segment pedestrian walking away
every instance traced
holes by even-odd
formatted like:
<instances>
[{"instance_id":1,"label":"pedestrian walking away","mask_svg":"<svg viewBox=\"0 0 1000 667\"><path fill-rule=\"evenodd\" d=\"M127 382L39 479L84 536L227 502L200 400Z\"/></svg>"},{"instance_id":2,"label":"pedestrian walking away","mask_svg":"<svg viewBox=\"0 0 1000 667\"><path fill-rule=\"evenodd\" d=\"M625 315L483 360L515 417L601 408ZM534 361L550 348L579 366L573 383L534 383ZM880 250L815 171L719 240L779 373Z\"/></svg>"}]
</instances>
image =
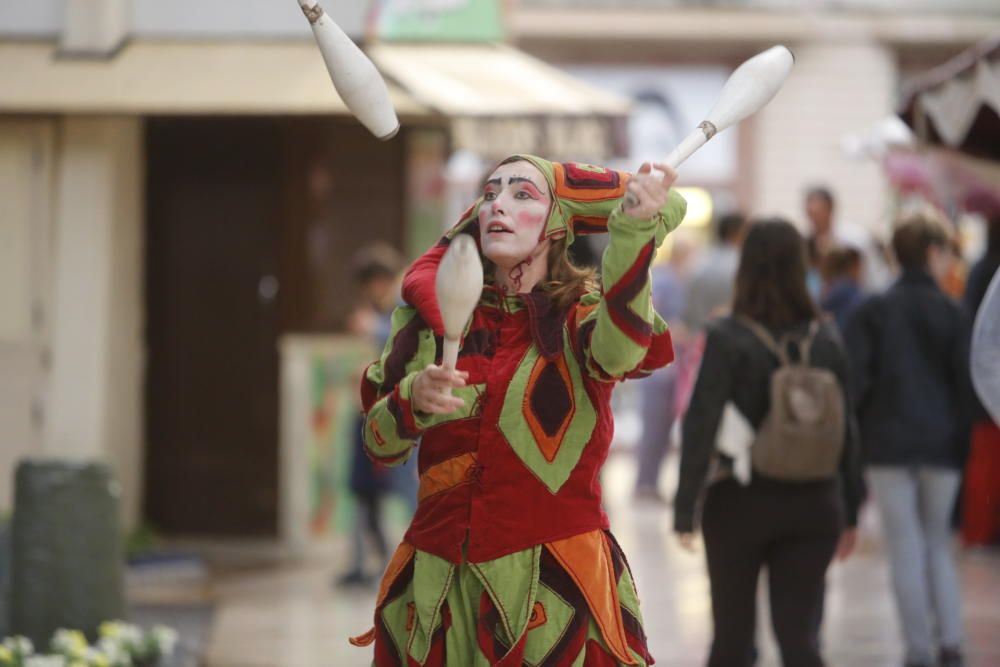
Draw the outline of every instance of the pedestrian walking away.
<instances>
[{"instance_id":1,"label":"pedestrian walking away","mask_svg":"<svg viewBox=\"0 0 1000 667\"><path fill-rule=\"evenodd\" d=\"M736 279L733 314L709 325L702 364L683 427L680 479L675 506L675 527L682 545L692 550L699 498L704 495L700 524L705 546L712 599L713 635L708 663L709 667L748 667L755 663L755 619L757 584L761 569L767 568L772 621L784 666L807 667L822 665L818 644L818 626L826 570L835 554L845 558L853 549L858 508L863 494L854 423L849 411L848 361L831 323L819 323L819 313L808 293L806 283L806 247L799 233L783 219L754 223L746 237Z\"/></svg>"},{"instance_id":2,"label":"pedestrian walking away","mask_svg":"<svg viewBox=\"0 0 1000 667\"><path fill-rule=\"evenodd\" d=\"M959 585L950 536L950 522L968 444L972 404L968 349L969 333L966 313L937 286L950 263L947 234L941 222L917 214L898 223L891 242L903 273L890 289L859 306L848 323L845 338L856 384L856 409L862 437L863 455L874 498L880 512L889 554L893 586L905 644L907 666L961 665L963 636Z\"/></svg>"}]
</instances>

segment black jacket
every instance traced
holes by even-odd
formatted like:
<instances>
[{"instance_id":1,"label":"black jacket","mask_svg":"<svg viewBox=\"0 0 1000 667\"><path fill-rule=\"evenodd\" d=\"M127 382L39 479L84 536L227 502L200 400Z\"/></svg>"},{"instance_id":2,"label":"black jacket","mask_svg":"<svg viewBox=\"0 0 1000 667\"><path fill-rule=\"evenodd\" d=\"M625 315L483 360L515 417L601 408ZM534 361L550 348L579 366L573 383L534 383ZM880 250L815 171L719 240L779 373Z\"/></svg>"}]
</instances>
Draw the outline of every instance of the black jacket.
<instances>
[{"instance_id":1,"label":"black jacket","mask_svg":"<svg viewBox=\"0 0 1000 667\"><path fill-rule=\"evenodd\" d=\"M957 467L962 465L968 442L972 397L968 355L969 335L968 319L960 306L941 291L928 273L917 271L904 273L884 294L872 297L858 308L848 322L845 338L852 363L858 421L860 426L864 462L870 465L923 465Z\"/></svg>"},{"instance_id":2,"label":"black jacket","mask_svg":"<svg viewBox=\"0 0 1000 667\"><path fill-rule=\"evenodd\" d=\"M711 459L716 456L720 466L731 469L732 460L715 449L716 434L726 402L732 401L754 429L758 429L770 408L770 377L779 364L776 356L758 340L748 328L730 316L713 321L709 326L701 367L682 428L682 450L678 490L675 502L675 529L679 532L693 531L696 504L707 480ZM864 495L858 452L857 427L848 409L845 446L840 468L839 481L848 524L856 526L857 512ZM848 380L849 364L838 335L831 323L824 323L816 335L810 354L811 365L831 370L836 375L845 391L845 403L849 406L851 402ZM788 330L771 332L777 339L789 332L799 336L806 335L809 323L804 322ZM830 482L803 482L790 484L826 484Z\"/></svg>"}]
</instances>

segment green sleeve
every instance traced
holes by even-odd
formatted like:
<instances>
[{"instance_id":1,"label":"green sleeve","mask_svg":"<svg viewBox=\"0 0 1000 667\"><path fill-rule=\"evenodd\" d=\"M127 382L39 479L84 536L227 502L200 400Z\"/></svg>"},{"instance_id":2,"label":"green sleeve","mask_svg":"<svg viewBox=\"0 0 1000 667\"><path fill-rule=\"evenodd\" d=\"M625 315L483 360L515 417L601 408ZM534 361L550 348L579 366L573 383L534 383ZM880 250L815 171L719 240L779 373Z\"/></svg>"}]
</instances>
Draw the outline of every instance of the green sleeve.
<instances>
[{"instance_id":1,"label":"green sleeve","mask_svg":"<svg viewBox=\"0 0 1000 667\"><path fill-rule=\"evenodd\" d=\"M387 466L405 462L425 426L423 417L413 411L411 401L411 387L416 374L435 361L436 343L432 331L425 326L413 307L402 306L393 311L390 336L380 359L369 366L363 379L362 396L366 414L363 436L366 450L371 458Z\"/></svg>"},{"instance_id":2,"label":"green sleeve","mask_svg":"<svg viewBox=\"0 0 1000 667\"><path fill-rule=\"evenodd\" d=\"M583 347L590 374L598 379L617 380L637 369L646 356L653 338L666 331L666 326L652 306L650 267L658 249L667 235L682 222L686 209L686 201L672 189L667 204L652 219L637 219L626 216L619 206L610 216L608 225L610 241L602 259L602 290L600 295L587 295L581 305L596 302L596 307L589 310L579 324L584 333Z\"/></svg>"}]
</instances>

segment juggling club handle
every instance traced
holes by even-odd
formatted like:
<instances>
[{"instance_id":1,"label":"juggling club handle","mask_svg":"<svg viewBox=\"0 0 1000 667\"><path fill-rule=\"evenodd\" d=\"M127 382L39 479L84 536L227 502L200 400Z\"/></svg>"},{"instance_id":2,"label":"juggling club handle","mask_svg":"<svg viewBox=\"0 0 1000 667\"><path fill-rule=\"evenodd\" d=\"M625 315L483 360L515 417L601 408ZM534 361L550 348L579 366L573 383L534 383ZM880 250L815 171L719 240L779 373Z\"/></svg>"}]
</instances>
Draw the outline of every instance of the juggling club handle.
<instances>
[{"instance_id":1,"label":"juggling club handle","mask_svg":"<svg viewBox=\"0 0 1000 667\"><path fill-rule=\"evenodd\" d=\"M459 340L445 337L443 340L442 361L442 367L446 369L453 370L456 368L458 352L459 352ZM451 388L446 388L445 392L451 395Z\"/></svg>"},{"instance_id":2,"label":"juggling club handle","mask_svg":"<svg viewBox=\"0 0 1000 667\"><path fill-rule=\"evenodd\" d=\"M442 367L446 369L454 370L456 367L459 348L459 340L445 337L443 341Z\"/></svg>"},{"instance_id":3,"label":"juggling club handle","mask_svg":"<svg viewBox=\"0 0 1000 667\"><path fill-rule=\"evenodd\" d=\"M711 122L703 121L697 128L684 138L681 143L670 152L664 161L667 166L676 169L697 150L716 134L717 130ZM639 202L632 192L627 192L624 198L624 209L634 208ZM662 172L654 168L650 173L656 176L663 176Z\"/></svg>"}]
</instances>

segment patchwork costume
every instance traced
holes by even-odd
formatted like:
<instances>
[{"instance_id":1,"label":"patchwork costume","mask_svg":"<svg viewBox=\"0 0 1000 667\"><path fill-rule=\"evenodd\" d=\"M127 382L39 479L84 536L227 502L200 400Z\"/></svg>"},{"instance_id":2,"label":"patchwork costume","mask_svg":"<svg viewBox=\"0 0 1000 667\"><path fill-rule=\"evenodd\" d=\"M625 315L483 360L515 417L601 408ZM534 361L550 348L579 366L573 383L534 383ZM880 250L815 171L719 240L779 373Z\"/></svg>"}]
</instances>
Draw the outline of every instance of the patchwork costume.
<instances>
[{"instance_id":1,"label":"patchwork costume","mask_svg":"<svg viewBox=\"0 0 1000 667\"><path fill-rule=\"evenodd\" d=\"M377 599L373 629L351 642L362 647L374 643L375 666L602 666L651 664L632 576L602 508L598 473L608 454L613 428L610 400L615 382L645 375L673 360L670 334L651 304L649 268L659 244L683 219L686 203L672 190L667 205L650 220L627 218L620 206L629 174L585 165L552 163L532 156L514 156L534 164L546 178L553 200L543 237L554 238L607 231L611 238L602 262L603 290L584 294L567 309L560 309L544 290L508 296L487 285L463 339L456 369L469 372L467 385L453 390L466 404L450 415L416 413L410 401L413 378L430 363L440 363L443 329L433 287L437 266L453 237L469 233L479 244L478 200L440 242L412 265L404 281L404 306L394 312L390 339L379 361L369 367L362 382L366 450L374 460L390 465L404 461L418 445L420 481L416 514L386 571Z\"/></svg>"}]
</instances>

